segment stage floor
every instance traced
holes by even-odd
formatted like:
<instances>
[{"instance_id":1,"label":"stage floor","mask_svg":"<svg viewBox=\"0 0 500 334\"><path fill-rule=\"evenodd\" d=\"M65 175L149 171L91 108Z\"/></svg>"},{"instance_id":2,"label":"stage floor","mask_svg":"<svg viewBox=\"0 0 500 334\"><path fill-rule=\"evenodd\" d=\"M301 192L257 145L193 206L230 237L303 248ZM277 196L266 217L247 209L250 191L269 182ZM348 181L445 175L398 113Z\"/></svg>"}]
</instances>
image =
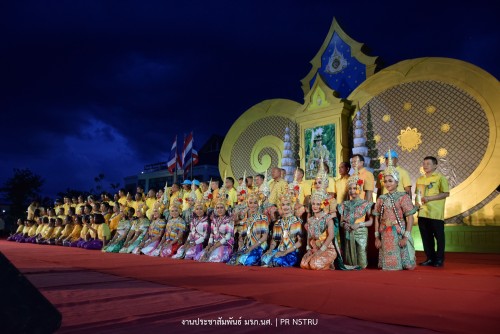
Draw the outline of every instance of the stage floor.
<instances>
[{"instance_id":1,"label":"stage floor","mask_svg":"<svg viewBox=\"0 0 500 334\"><path fill-rule=\"evenodd\" d=\"M413 271L383 272L378 270L313 272L295 268L234 267L221 264L211 264L124 254L111 254L72 248L13 243L1 240L0 251L62 312L63 320L59 333L72 333L94 331L98 333L136 333L152 330L164 332L225 332L252 333L265 330L293 333L320 331L340 333L366 332L373 333L498 333L500 307L500 254L448 253L445 268L419 268ZM185 321L202 320L220 320L241 320L241 325L190 325Z\"/></svg>"}]
</instances>

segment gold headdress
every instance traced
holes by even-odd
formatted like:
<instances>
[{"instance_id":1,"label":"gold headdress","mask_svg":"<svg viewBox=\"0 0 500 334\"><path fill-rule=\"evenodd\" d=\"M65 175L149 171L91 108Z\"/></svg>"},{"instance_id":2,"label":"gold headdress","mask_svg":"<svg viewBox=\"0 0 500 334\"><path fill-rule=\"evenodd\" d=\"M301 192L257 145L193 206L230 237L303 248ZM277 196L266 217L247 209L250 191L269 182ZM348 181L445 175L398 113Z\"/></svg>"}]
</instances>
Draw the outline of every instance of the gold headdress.
<instances>
[{"instance_id":1,"label":"gold headdress","mask_svg":"<svg viewBox=\"0 0 500 334\"><path fill-rule=\"evenodd\" d=\"M188 198L191 199L196 202L197 201L197 197L196 192L194 188L193 186L191 190Z\"/></svg>"},{"instance_id":2,"label":"gold headdress","mask_svg":"<svg viewBox=\"0 0 500 334\"><path fill-rule=\"evenodd\" d=\"M259 196L257 192L251 192L253 193L249 193L246 199L247 201L252 199L254 200L258 200L256 201L260 202L260 200Z\"/></svg>"},{"instance_id":3,"label":"gold headdress","mask_svg":"<svg viewBox=\"0 0 500 334\"><path fill-rule=\"evenodd\" d=\"M295 200L293 196L288 192L287 192L280 197L279 202L279 207L281 207L284 202L290 202L290 204L292 207Z\"/></svg>"},{"instance_id":4,"label":"gold headdress","mask_svg":"<svg viewBox=\"0 0 500 334\"><path fill-rule=\"evenodd\" d=\"M354 166L354 172L348 179L348 187L355 185L357 189L361 189L363 186L364 181L359 177L359 175L357 166L358 165Z\"/></svg>"},{"instance_id":5,"label":"gold headdress","mask_svg":"<svg viewBox=\"0 0 500 334\"><path fill-rule=\"evenodd\" d=\"M267 171L266 169L265 174L264 181L260 187L259 191L267 198L268 198L270 194L270 190L269 185L267 179Z\"/></svg>"},{"instance_id":6,"label":"gold headdress","mask_svg":"<svg viewBox=\"0 0 500 334\"><path fill-rule=\"evenodd\" d=\"M320 161L320 162L315 180L315 182L319 182L320 186L320 189L315 189L315 190L311 197L311 203L313 199L318 199L322 202L328 198L328 195L326 190L328 186L328 176L324 168L323 159L321 156Z\"/></svg>"},{"instance_id":7,"label":"gold headdress","mask_svg":"<svg viewBox=\"0 0 500 334\"><path fill-rule=\"evenodd\" d=\"M181 198L179 198L175 200L170 203L169 210L172 210L173 208L177 208L181 211L182 211L181 208L183 203Z\"/></svg>"},{"instance_id":8,"label":"gold headdress","mask_svg":"<svg viewBox=\"0 0 500 334\"><path fill-rule=\"evenodd\" d=\"M248 192L248 190L246 186L246 172L245 170L243 177L243 181L242 185L238 186L237 188L237 192L239 196L246 196Z\"/></svg>"},{"instance_id":9,"label":"gold headdress","mask_svg":"<svg viewBox=\"0 0 500 334\"><path fill-rule=\"evenodd\" d=\"M392 176L398 183L399 181L399 173L393 165L392 158L392 153L390 148L387 155L388 161L388 163L387 168L383 171L384 176Z\"/></svg>"},{"instance_id":10,"label":"gold headdress","mask_svg":"<svg viewBox=\"0 0 500 334\"><path fill-rule=\"evenodd\" d=\"M200 200L196 199L194 203L193 208L197 206L201 206L205 212L206 207L205 206L205 201L202 199L198 199Z\"/></svg>"}]
</instances>

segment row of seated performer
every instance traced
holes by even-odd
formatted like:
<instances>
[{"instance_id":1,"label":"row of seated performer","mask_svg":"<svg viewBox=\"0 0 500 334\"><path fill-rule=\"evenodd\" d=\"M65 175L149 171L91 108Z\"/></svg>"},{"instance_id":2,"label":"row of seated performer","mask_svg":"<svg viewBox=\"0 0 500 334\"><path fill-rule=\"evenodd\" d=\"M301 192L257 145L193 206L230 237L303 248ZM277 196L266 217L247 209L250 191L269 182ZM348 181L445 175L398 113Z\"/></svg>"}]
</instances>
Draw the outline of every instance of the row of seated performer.
<instances>
[{"instance_id":1,"label":"row of seated performer","mask_svg":"<svg viewBox=\"0 0 500 334\"><path fill-rule=\"evenodd\" d=\"M190 200L192 204L182 211L183 199L179 198L168 203L168 208L162 212L159 205L153 207L151 219L147 218L145 208L140 206L136 210L132 207L121 206L116 231L111 232L103 213L93 213L86 215L76 215L53 219L43 218L40 225L29 220L21 230L9 237L11 241L38 243L97 249L103 252L140 254L206 262L224 262L230 265L277 267L299 266L304 269L316 270L341 269L345 270L367 268L368 227L375 223L375 245L379 250L379 267L385 270L413 269L415 265L415 253L411 236L412 216L416 211L407 193L397 191L398 179L394 168L390 165L384 173L384 180L391 199L390 204L382 196L372 209L372 203L358 197L363 184L356 170L348 181L349 200L338 205L327 195L328 175L320 166L315 182L316 186L310 198L307 211L297 200L297 193L293 186L281 196L276 206L267 201L270 190L265 186L259 191L247 193L243 190L238 194L245 199L235 206L229 206L227 192L220 188L213 208L207 207L205 199L199 199L193 191ZM344 237L340 243L339 235L342 228Z\"/></svg>"}]
</instances>

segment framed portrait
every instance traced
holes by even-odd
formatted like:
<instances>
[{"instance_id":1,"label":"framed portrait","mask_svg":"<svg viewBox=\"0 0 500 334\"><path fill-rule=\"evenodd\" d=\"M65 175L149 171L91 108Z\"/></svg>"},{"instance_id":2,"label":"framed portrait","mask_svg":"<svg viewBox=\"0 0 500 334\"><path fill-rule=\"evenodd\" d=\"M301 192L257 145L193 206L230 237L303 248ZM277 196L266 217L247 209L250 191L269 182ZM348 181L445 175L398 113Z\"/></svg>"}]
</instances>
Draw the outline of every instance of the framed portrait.
<instances>
[{"instance_id":1,"label":"framed portrait","mask_svg":"<svg viewBox=\"0 0 500 334\"><path fill-rule=\"evenodd\" d=\"M304 131L304 143L303 143L305 150L305 179L314 179L317 174L321 159L328 165L329 169L328 177L336 177L336 131L335 124L332 123L311 128L306 128Z\"/></svg>"}]
</instances>

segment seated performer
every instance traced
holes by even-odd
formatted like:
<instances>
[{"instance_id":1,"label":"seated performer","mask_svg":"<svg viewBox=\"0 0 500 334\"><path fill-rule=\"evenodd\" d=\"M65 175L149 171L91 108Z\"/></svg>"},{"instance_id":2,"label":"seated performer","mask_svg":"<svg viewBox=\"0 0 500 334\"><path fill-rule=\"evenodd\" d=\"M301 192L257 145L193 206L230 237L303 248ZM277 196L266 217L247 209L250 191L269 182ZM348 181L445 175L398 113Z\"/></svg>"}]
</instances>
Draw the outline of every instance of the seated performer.
<instances>
[{"instance_id":1,"label":"seated performer","mask_svg":"<svg viewBox=\"0 0 500 334\"><path fill-rule=\"evenodd\" d=\"M211 218L211 231L208 244L203 251L200 257L199 261L206 262L227 262L232 254L234 241L234 228L233 223L226 211L225 204L226 200L222 199L215 205L215 213Z\"/></svg>"},{"instance_id":2,"label":"seated performer","mask_svg":"<svg viewBox=\"0 0 500 334\"><path fill-rule=\"evenodd\" d=\"M209 225L208 224L208 218L205 214L204 210L205 206L202 200L197 200L194 205L194 213L193 218L190 224L190 231L188 236L183 246L180 247L177 252L172 258L177 259L191 259L198 260L201 253L203 249L203 243L208 236Z\"/></svg>"},{"instance_id":3,"label":"seated performer","mask_svg":"<svg viewBox=\"0 0 500 334\"><path fill-rule=\"evenodd\" d=\"M160 208L154 208L152 214L152 221L149 226L148 231L146 235L143 239L141 243L131 252L135 254L140 254L140 253L148 255L158 246L164 233L166 224L165 220L161 218Z\"/></svg>"},{"instance_id":4,"label":"seated performer","mask_svg":"<svg viewBox=\"0 0 500 334\"><path fill-rule=\"evenodd\" d=\"M61 218L56 218L56 221L55 226L53 232L50 237L46 242L48 244L54 245L56 244L56 240L60 237L64 228L63 223L63 219Z\"/></svg>"},{"instance_id":5,"label":"seated performer","mask_svg":"<svg viewBox=\"0 0 500 334\"><path fill-rule=\"evenodd\" d=\"M166 257L170 257L176 254L178 250L184 242L184 236L187 230L187 225L184 219L180 216L182 205L181 201L172 201L169 210L169 217L165 227L165 232L163 237L156 249L148 253L144 253L147 255Z\"/></svg>"},{"instance_id":6,"label":"seated performer","mask_svg":"<svg viewBox=\"0 0 500 334\"><path fill-rule=\"evenodd\" d=\"M96 250L101 250L106 244L110 237L110 232L109 227L105 220L104 216L101 214L93 214L93 223L88 226L90 234L96 236L90 240L86 242L83 248L87 249Z\"/></svg>"},{"instance_id":7,"label":"seated performer","mask_svg":"<svg viewBox=\"0 0 500 334\"><path fill-rule=\"evenodd\" d=\"M74 216L69 216L68 214L64 220L64 226L63 230L61 234L57 240L55 240L55 244L58 245L63 245L63 241L70 236L73 230L74 226L73 222Z\"/></svg>"},{"instance_id":8,"label":"seated performer","mask_svg":"<svg viewBox=\"0 0 500 334\"><path fill-rule=\"evenodd\" d=\"M233 253L230 259L227 263L231 265L245 265L249 266L254 265L260 265L261 261L261 257L267 247L267 242L269 227L268 228L269 223L266 215L259 213L259 208L258 193L249 194L247 201L248 211L244 223L242 231L243 231L239 238L240 240L239 245L241 245L237 252Z\"/></svg>"},{"instance_id":9,"label":"seated performer","mask_svg":"<svg viewBox=\"0 0 500 334\"><path fill-rule=\"evenodd\" d=\"M18 226L15 232L16 233L11 234L7 239L7 241L16 241L18 237L23 235L23 232L22 234L24 227L25 227L24 222L22 219L18 219L16 224Z\"/></svg>"},{"instance_id":10,"label":"seated performer","mask_svg":"<svg viewBox=\"0 0 500 334\"><path fill-rule=\"evenodd\" d=\"M333 263L338 254L335 244L335 224L334 220L336 220L335 213L337 211L330 212L331 205L329 201L329 195L327 192L329 182L328 175L323 168L324 164L321 161L315 181L315 188L310 200L310 206L309 210L310 216L307 220L306 228L307 232L307 242L306 251L299 266L304 269L321 270L336 269Z\"/></svg>"},{"instance_id":11,"label":"seated performer","mask_svg":"<svg viewBox=\"0 0 500 334\"><path fill-rule=\"evenodd\" d=\"M47 243L47 242L51 236L54 230L55 224L55 218L50 218L49 221L48 225L43 229L40 235L36 240L36 243L40 244L44 244Z\"/></svg>"},{"instance_id":12,"label":"seated performer","mask_svg":"<svg viewBox=\"0 0 500 334\"><path fill-rule=\"evenodd\" d=\"M119 252L125 242L128 233L132 225L131 220L135 212L133 208L129 207L124 207L122 210L122 215L123 217L118 224L116 232L114 236L107 245L107 246L103 248L103 251L116 253Z\"/></svg>"},{"instance_id":13,"label":"seated performer","mask_svg":"<svg viewBox=\"0 0 500 334\"><path fill-rule=\"evenodd\" d=\"M347 183L350 200L346 200L338 206L338 210L341 216L341 225L345 231L345 248L344 259L346 264L366 268L368 264L367 255L368 233L367 227L372 225L373 221L370 213L371 209L372 203L360 198L359 195L363 185L363 180L360 179L356 167L354 173L349 179Z\"/></svg>"},{"instance_id":14,"label":"seated performer","mask_svg":"<svg viewBox=\"0 0 500 334\"><path fill-rule=\"evenodd\" d=\"M262 256L261 260L262 266L269 267L288 267L293 266L298 263L298 250L301 245L301 226L302 220L294 215L292 200L290 194L284 194L280 199L278 204L282 213L281 217L273 228L271 245L268 251Z\"/></svg>"},{"instance_id":15,"label":"seated performer","mask_svg":"<svg viewBox=\"0 0 500 334\"><path fill-rule=\"evenodd\" d=\"M129 233L133 233L129 240L124 243L124 245L120 251L120 253L131 253L142 241L146 234L148 230L150 225L150 221L145 215L147 210L145 205L142 202L138 207L137 215L137 219L134 225L131 229Z\"/></svg>"},{"instance_id":16,"label":"seated performer","mask_svg":"<svg viewBox=\"0 0 500 334\"><path fill-rule=\"evenodd\" d=\"M389 193L380 196L377 200L373 213L375 217L375 245L379 250L379 262L378 266L384 270L391 270L414 269L416 264L415 259L415 252L411 235L411 231L413 224L413 214L418 210L413 205L409 195L405 192L397 192L399 177L397 170L392 165L392 159L389 157L389 163L387 168L384 172L384 184Z\"/></svg>"},{"instance_id":17,"label":"seated performer","mask_svg":"<svg viewBox=\"0 0 500 334\"><path fill-rule=\"evenodd\" d=\"M82 216L74 216L74 225L72 230L69 236L65 238L62 242L63 246L67 246L76 247L83 225Z\"/></svg>"}]
</instances>

